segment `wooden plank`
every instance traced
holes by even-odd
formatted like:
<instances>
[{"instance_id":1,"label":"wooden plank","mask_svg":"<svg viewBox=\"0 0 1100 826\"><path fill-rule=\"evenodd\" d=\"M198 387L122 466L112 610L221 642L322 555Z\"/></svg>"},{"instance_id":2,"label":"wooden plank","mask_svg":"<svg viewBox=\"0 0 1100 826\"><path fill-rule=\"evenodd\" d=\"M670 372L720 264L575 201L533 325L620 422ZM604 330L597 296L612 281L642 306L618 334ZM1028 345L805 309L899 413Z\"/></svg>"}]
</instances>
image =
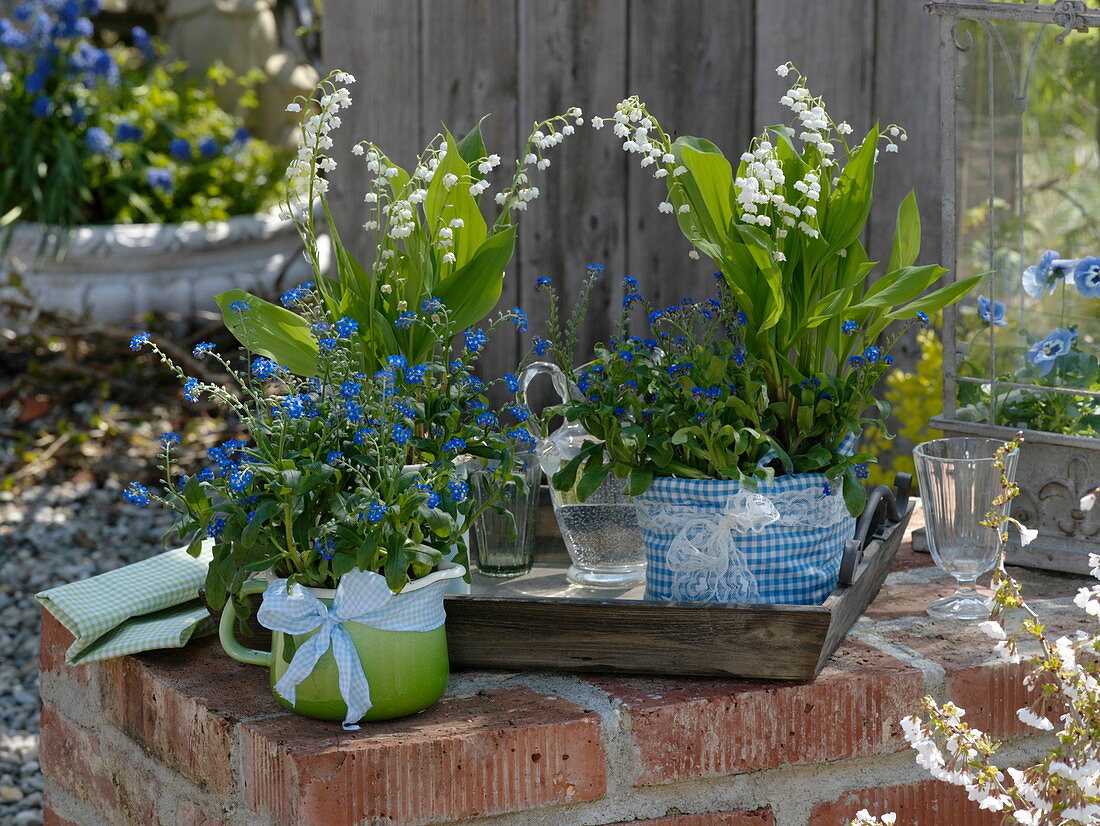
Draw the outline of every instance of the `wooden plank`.
<instances>
[{"instance_id":1,"label":"wooden plank","mask_svg":"<svg viewBox=\"0 0 1100 826\"><path fill-rule=\"evenodd\" d=\"M327 5L323 17L324 62L327 67L344 69L356 76L358 82L351 89L354 105L342 115L343 124L334 134L333 156L341 166L332 177L331 205L343 240L361 260L370 260L373 242L361 228L367 213L362 198L366 188L366 173L362 159L350 155L351 144L362 139L370 139L378 144L400 164L408 164L414 156L420 137L419 6L406 0L374 0L368 3L334 2Z\"/></svg>"},{"instance_id":2,"label":"wooden plank","mask_svg":"<svg viewBox=\"0 0 1100 826\"><path fill-rule=\"evenodd\" d=\"M446 602L449 655L453 666L650 674L741 677L752 679L803 680L812 679L829 624L829 612L817 606L748 606L554 599L505 599L449 595Z\"/></svg>"},{"instance_id":3,"label":"wooden plank","mask_svg":"<svg viewBox=\"0 0 1100 826\"><path fill-rule=\"evenodd\" d=\"M495 0L465 0L442 3L422 0L422 26L420 50L422 84L420 121L423 129L421 145L438 132L444 122L458 139L477 124L482 115L491 115L482 125L487 151L501 155L503 162L490 178L493 187L483 199L483 211L488 222L494 222L499 211L491 196L511 180L513 161L528 133L518 124L518 41L516 5ZM511 324L498 329L479 360L478 373L487 381L514 370L519 359L519 336ZM508 270L497 311L518 305L520 297L515 261Z\"/></svg>"},{"instance_id":4,"label":"wooden plank","mask_svg":"<svg viewBox=\"0 0 1100 826\"><path fill-rule=\"evenodd\" d=\"M534 176L542 195L521 218L519 250L520 303L531 315L531 333L542 334L547 315L544 295L534 294L534 278L547 275L558 285L566 312L573 307L588 261L602 263L608 270L593 296L587 322L580 337L579 354L590 353L593 342L606 339L621 299L621 276L625 265L625 156L617 142L606 133L592 134L586 129L550 152L551 168ZM587 113L609 114L626 93L626 58L627 0L544 0L519 4L520 92L520 128L530 130L530 124L572 106L582 106ZM537 405L550 398L549 387L531 388Z\"/></svg>"},{"instance_id":5,"label":"wooden plank","mask_svg":"<svg viewBox=\"0 0 1100 826\"><path fill-rule=\"evenodd\" d=\"M755 24L756 39L755 114L756 131L779 122L788 122L792 113L777 102L789 86L789 79L776 76L775 67L790 60L807 76L810 90L825 97L826 107L835 120L847 120L858 132L870 129L873 86L875 20L874 5L865 0L757 0Z\"/></svg>"},{"instance_id":6,"label":"wooden plank","mask_svg":"<svg viewBox=\"0 0 1100 826\"><path fill-rule=\"evenodd\" d=\"M673 138L683 135L703 136L717 143L730 158L740 155L753 135L753 84L754 0L682 0L674 4L663 0L633 0L630 6L629 55L629 92L638 94ZM642 280L644 294L658 306L665 306L687 296L701 297L714 293L711 275L715 268L709 260L691 261L687 255L689 248L673 216L659 214L656 206L666 198L667 186L637 165L638 156L630 156L627 178L627 271Z\"/></svg>"},{"instance_id":7,"label":"wooden plank","mask_svg":"<svg viewBox=\"0 0 1100 826\"><path fill-rule=\"evenodd\" d=\"M822 606L831 611L831 622L816 668L820 672L850 628L877 595L889 572L894 558L916 505L911 499L900 522L890 528L890 532L882 539L874 541L865 549L864 558L857 570L854 583L850 586L839 586Z\"/></svg>"},{"instance_id":8,"label":"wooden plank","mask_svg":"<svg viewBox=\"0 0 1100 826\"><path fill-rule=\"evenodd\" d=\"M907 130L908 138L897 155L885 155L878 166L874 193L875 205L869 220L868 249L871 260L888 262L894 231L897 206L911 189L916 192L922 221L922 248L919 263L940 262L942 244L940 154L940 112L939 87L935 80L939 72L939 19L925 12L921 0L878 0L876 31L873 113L883 124L898 123ZM892 353L898 369L912 371L921 355L916 345L916 329L911 329L900 340ZM900 440L893 448L901 454L911 450L912 445ZM877 278L886 272L882 265L870 277Z\"/></svg>"}]
</instances>

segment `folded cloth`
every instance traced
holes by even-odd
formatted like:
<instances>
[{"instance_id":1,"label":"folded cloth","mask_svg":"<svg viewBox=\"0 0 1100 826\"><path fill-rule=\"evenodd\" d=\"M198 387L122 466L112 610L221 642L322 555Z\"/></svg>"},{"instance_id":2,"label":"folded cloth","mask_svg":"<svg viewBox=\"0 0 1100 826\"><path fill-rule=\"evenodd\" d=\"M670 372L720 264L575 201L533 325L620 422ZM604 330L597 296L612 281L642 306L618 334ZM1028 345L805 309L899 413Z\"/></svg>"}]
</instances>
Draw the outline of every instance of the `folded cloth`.
<instances>
[{"instance_id":1,"label":"folded cloth","mask_svg":"<svg viewBox=\"0 0 1100 826\"><path fill-rule=\"evenodd\" d=\"M183 647L192 637L212 632L215 624L197 593L205 581L211 557L211 548L207 542L198 557L191 556L185 548L178 548L88 579L51 588L36 595L36 599L77 638L66 652L66 663L81 664L155 649Z\"/></svg>"}]
</instances>

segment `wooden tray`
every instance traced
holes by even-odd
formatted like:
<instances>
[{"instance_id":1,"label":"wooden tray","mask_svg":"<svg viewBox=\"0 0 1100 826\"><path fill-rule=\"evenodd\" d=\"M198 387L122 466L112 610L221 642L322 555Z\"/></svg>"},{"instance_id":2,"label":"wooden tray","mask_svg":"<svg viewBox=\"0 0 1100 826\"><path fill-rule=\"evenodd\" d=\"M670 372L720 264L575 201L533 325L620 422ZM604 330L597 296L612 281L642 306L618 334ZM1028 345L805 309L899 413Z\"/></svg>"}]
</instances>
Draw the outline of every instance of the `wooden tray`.
<instances>
[{"instance_id":1,"label":"wooden tray","mask_svg":"<svg viewBox=\"0 0 1100 826\"><path fill-rule=\"evenodd\" d=\"M472 594L447 596L447 631L451 665L458 667L616 673L739 677L752 679L809 680L817 675L857 618L877 594L886 577L914 508L908 500L908 479L899 477L896 493L885 487L876 488L857 530L857 538L848 543L841 582L821 606L696 603L645 601L640 587L626 592L571 586L564 577L568 562L559 539L541 536L535 566L529 574L505 581L473 574ZM539 522L543 529L550 527L544 518Z\"/></svg>"}]
</instances>

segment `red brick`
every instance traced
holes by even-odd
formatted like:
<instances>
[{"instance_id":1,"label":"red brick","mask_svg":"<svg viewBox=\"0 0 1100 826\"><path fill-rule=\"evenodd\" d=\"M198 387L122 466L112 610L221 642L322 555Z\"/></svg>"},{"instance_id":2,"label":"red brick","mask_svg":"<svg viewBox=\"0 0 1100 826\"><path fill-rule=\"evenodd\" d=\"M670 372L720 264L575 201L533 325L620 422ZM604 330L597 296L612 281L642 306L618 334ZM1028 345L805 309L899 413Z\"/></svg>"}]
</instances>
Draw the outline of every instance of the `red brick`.
<instances>
[{"instance_id":1,"label":"red brick","mask_svg":"<svg viewBox=\"0 0 1100 826\"><path fill-rule=\"evenodd\" d=\"M930 620L901 629L888 630L885 635L942 666L947 674L947 697L966 711L965 721L996 738L1007 738L1037 733L1035 729L1020 722L1016 715L1017 709L1031 704L1034 696L1023 687L1022 679L1029 669L1025 666L1008 665L993 657L992 650L995 643L977 628L978 624ZM1080 611L1042 612L1048 635L1072 634L1077 628L1088 628L1090 618Z\"/></svg>"},{"instance_id":2,"label":"red brick","mask_svg":"<svg viewBox=\"0 0 1100 826\"><path fill-rule=\"evenodd\" d=\"M923 691L922 677L915 669L878 650L856 642L847 642L815 681L807 683L746 682L657 679L590 679L596 686L611 693L628 712L641 768L636 785L645 786L750 772L786 764L804 764L898 751L906 747L897 721L915 708Z\"/></svg>"},{"instance_id":3,"label":"red brick","mask_svg":"<svg viewBox=\"0 0 1100 826\"><path fill-rule=\"evenodd\" d=\"M43 826L78 826L80 825L58 815L47 803L43 811Z\"/></svg>"},{"instance_id":4,"label":"red brick","mask_svg":"<svg viewBox=\"0 0 1100 826\"><path fill-rule=\"evenodd\" d=\"M243 665L222 654L215 639L198 641L181 650L112 660L103 663L101 685L105 717L157 758L219 795L227 794L232 783L231 753L235 722L242 717L279 710L268 687L267 672L263 668Z\"/></svg>"},{"instance_id":5,"label":"red brick","mask_svg":"<svg viewBox=\"0 0 1100 826\"><path fill-rule=\"evenodd\" d=\"M40 759L43 772L72 796L89 804L98 810L109 823L120 825L148 826L157 822L155 814L158 795L157 783L152 775L127 762L113 749L104 745L92 732L76 725L48 706L43 709L41 721Z\"/></svg>"},{"instance_id":6,"label":"red brick","mask_svg":"<svg viewBox=\"0 0 1100 826\"><path fill-rule=\"evenodd\" d=\"M360 732L344 733L335 725L292 716L242 723L242 781L245 803L255 811L272 815L280 824L403 824L409 826L595 799L606 790L605 759L600 723L596 714L565 700L519 687L484 692L474 697L448 698L420 715L387 722L365 724Z\"/></svg>"},{"instance_id":7,"label":"red brick","mask_svg":"<svg viewBox=\"0 0 1100 826\"><path fill-rule=\"evenodd\" d=\"M65 664L65 653L75 639L74 635L46 610L41 610L41 633L39 659L39 670L43 673L50 673L84 686L89 684L93 666L70 666Z\"/></svg>"},{"instance_id":8,"label":"red brick","mask_svg":"<svg viewBox=\"0 0 1100 826\"><path fill-rule=\"evenodd\" d=\"M176 816L176 826L225 826L226 821L220 818L208 816L203 810L191 802L185 800L180 802Z\"/></svg>"},{"instance_id":9,"label":"red brick","mask_svg":"<svg viewBox=\"0 0 1100 826\"><path fill-rule=\"evenodd\" d=\"M761 808L751 811L742 810L682 815L672 815L654 819L627 821L620 822L611 826L630 826L630 824L649 824L649 826L774 826L775 820L770 808Z\"/></svg>"},{"instance_id":10,"label":"red brick","mask_svg":"<svg viewBox=\"0 0 1100 826\"><path fill-rule=\"evenodd\" d=\"M866 809L872 814L896 813L898 826L1000 826L1003 820L1002 815L980 810L978 804L968 800L966 792L960 787L932 780L906 785L865 789L842 794L836 801L818 804L812 810L808 826L846 826L859 810Z\"/></svg>"}]
</instances>

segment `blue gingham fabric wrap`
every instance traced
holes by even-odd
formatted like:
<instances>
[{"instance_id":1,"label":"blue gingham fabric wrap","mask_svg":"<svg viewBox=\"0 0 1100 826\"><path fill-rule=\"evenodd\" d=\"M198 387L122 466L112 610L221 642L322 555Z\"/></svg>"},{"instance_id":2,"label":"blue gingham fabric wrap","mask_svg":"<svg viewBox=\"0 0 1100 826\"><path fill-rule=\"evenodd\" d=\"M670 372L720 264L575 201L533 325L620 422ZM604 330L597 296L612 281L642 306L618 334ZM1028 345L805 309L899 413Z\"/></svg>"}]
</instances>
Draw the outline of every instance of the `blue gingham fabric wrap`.
<instances>
[{"instance_id":1,"label":"blue gingham fabric wrap","mask_svg":"<svg viewBox=\"0 0 1100 826\"><path fill-rule=\"evenodd\" d=\"M417 590L394 595L382 575L371 572L353 571L342 577L330 607L304 588L297 586L288 589L286 579L273 580L267 588L257 618L262 625L274 631L298 635L318 632L298 647L284 675L275 683L274 690L289 703L295 703L297 685L309 676L322 656L331 648L337 665L340 693L348 708L343 726L344 730L358 730L357 723L372 707L369 685L354 643L342 625L353 622L384 630L407 631L431 631L445 623L444 595L450 580L440 580Z\"/></svg>"},{"instance_id":2,"label":"blue gingham fabric wrap","mask_svg":"<svg viewBox=\"0 0 1100 826\"><path fill-rule=\"evenodd\" d=\"M635 498L647 560L646 599L812 605L822 603L836 585L844 544L855 532L855 519L849 515L839 492L825 493L827 479L822 473L782 476L769 483L758 483L756 492L742 491L736 481L657 478L647 492Z\"/></svg>"}]
</instances>

